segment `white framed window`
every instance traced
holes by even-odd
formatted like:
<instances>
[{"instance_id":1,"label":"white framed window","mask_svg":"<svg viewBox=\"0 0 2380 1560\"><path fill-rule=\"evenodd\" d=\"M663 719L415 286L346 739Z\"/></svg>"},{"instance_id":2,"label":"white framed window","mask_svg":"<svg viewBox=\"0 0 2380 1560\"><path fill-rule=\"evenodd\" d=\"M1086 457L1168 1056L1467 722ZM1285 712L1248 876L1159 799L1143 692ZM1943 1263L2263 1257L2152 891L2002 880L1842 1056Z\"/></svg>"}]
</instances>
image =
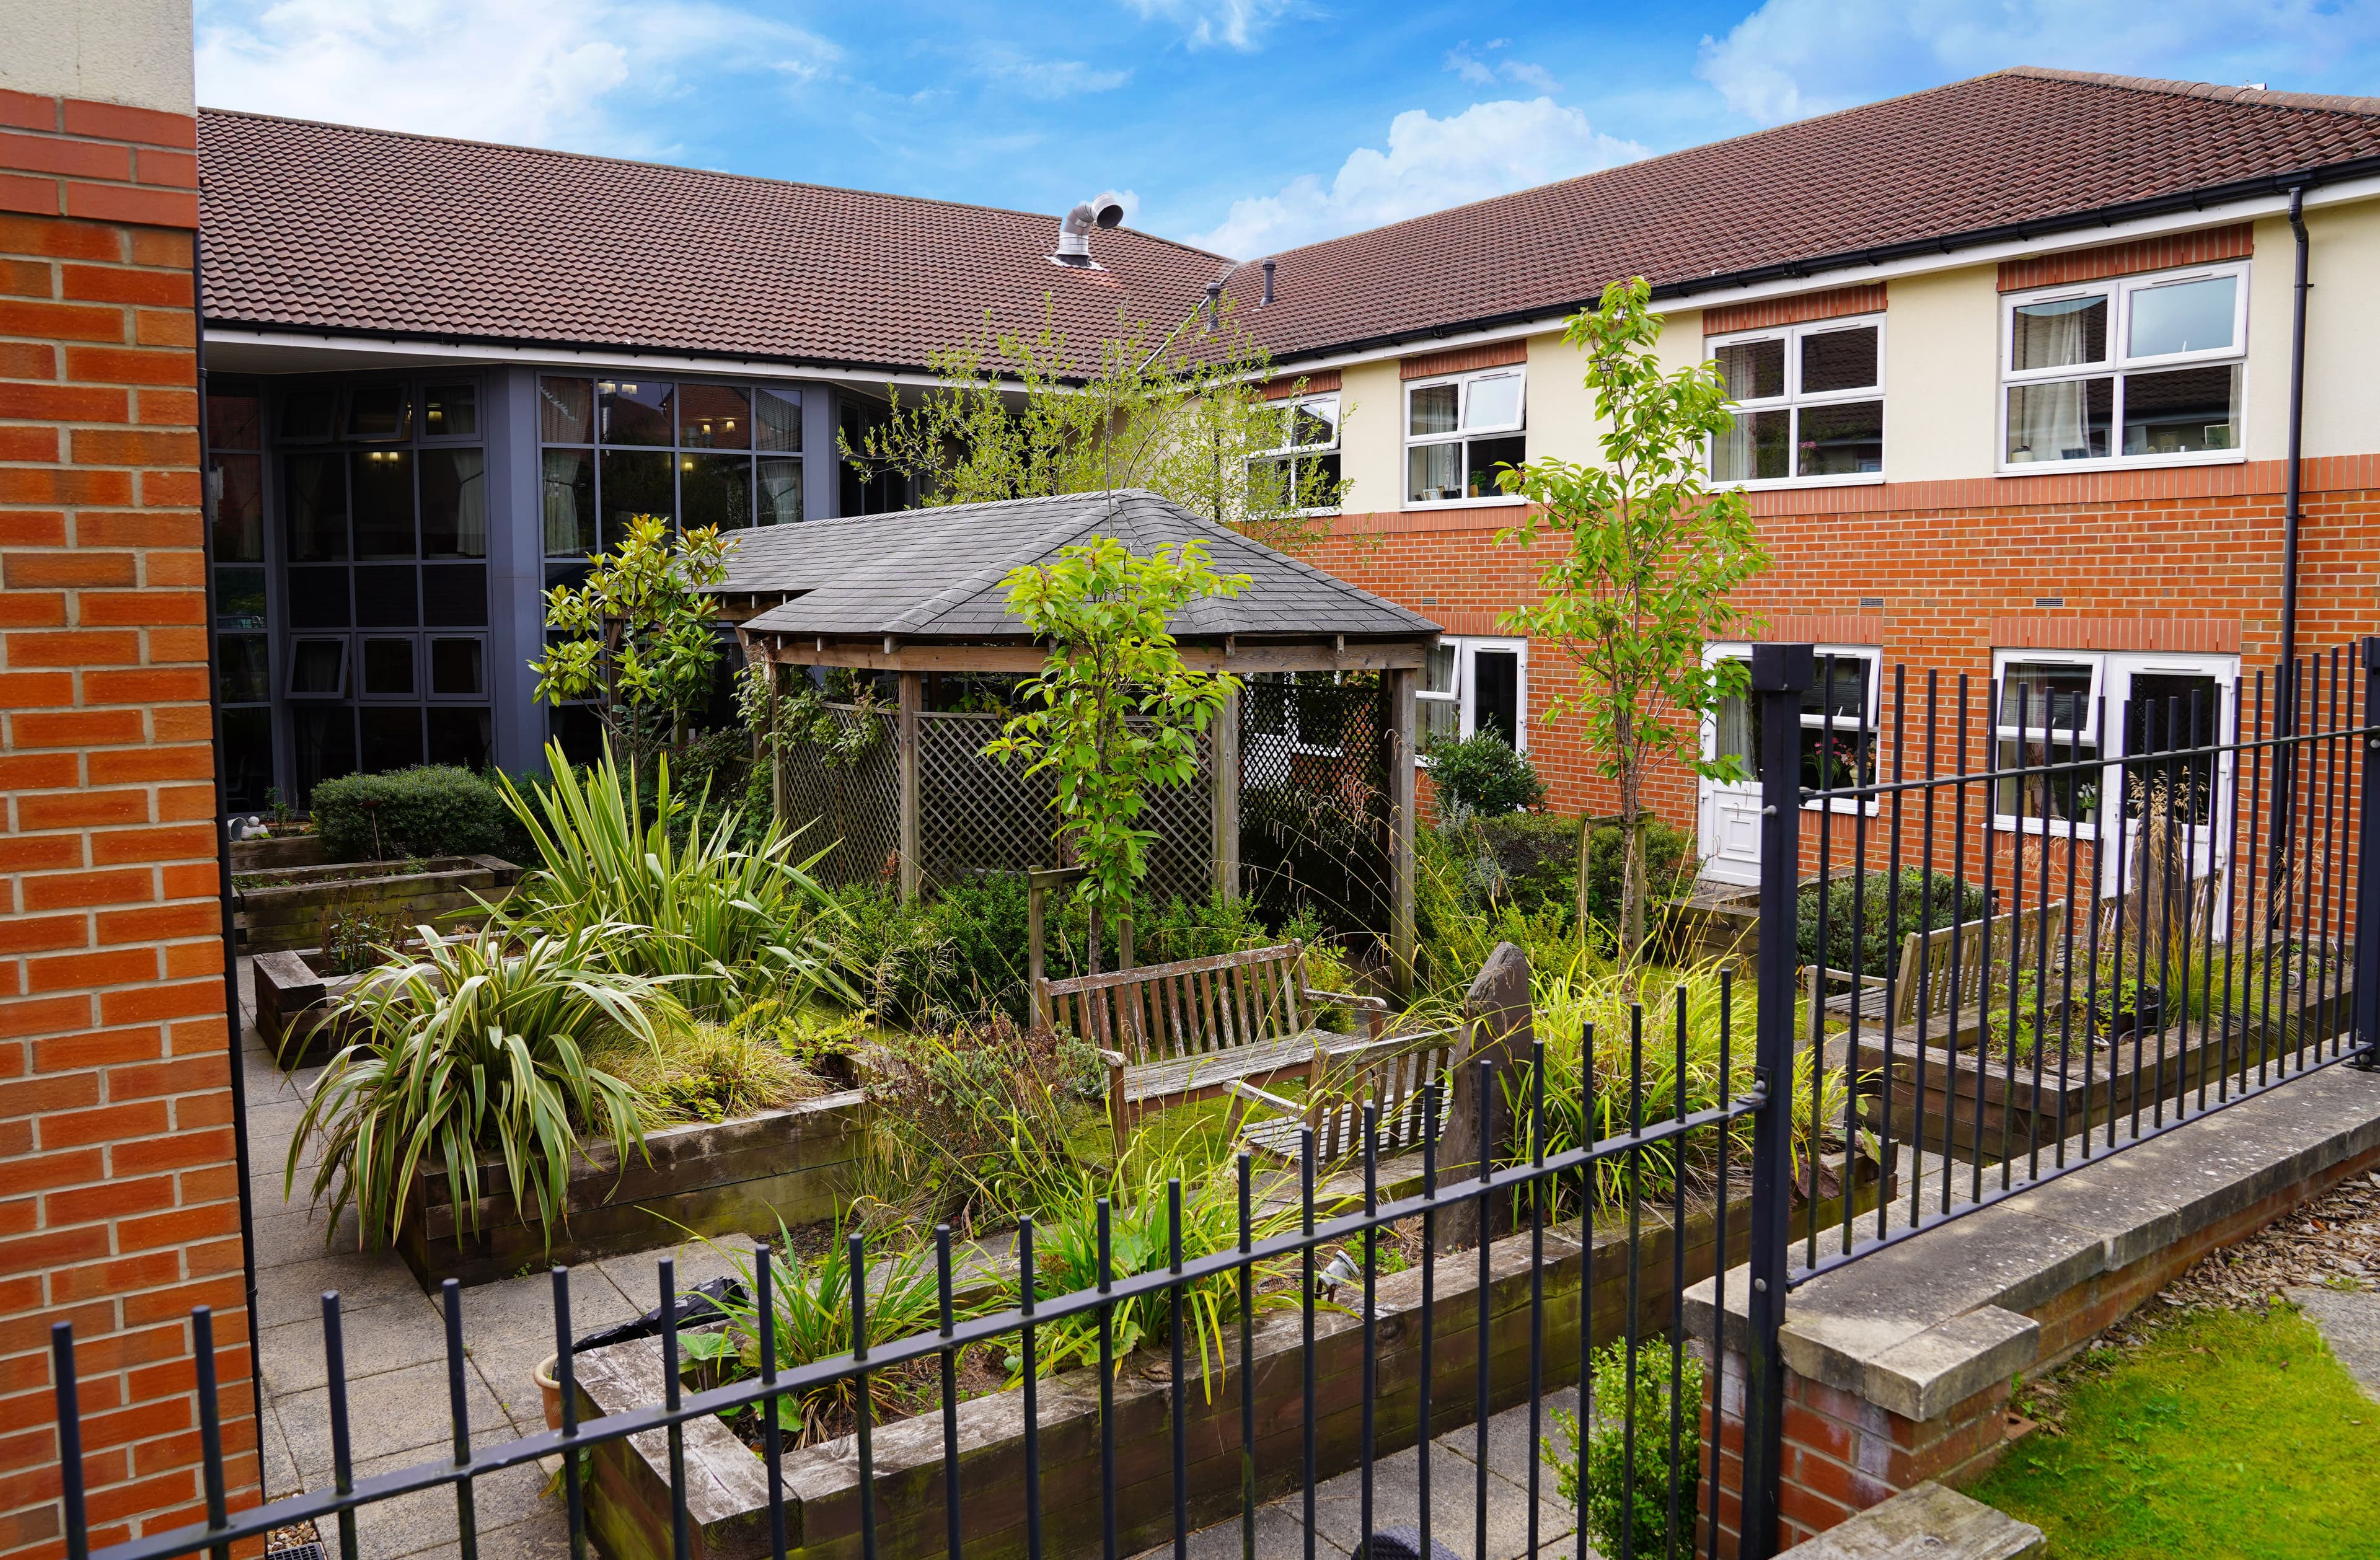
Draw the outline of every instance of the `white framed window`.
<instances>
[{"instance_id":1,"label":"white framed window","mask_svg":"<svg viewBox=\"0 0 2380 1560\"><path fill-rule=\"evenodd\" d=\"M1874 315L1824 321L1716 337L1706 345L1724 379L1735 416L1733 428L1712 441L1709 468L1714 481L1755 487L1882 481L1884 473L1885 410L1882 388L1883 316Z\"/></svg>"},{"instance_id":2,"label":"white framed window","mask_svg":"<svg viewBox=\"0 0 2380 1560\"><path fill-rule=\"evenodd\" d=\"M2249 264L2240 262L2009 294L2002 299L1999 466L2003 471L2147 463L2186 464L2244 459L2243 423Z\"/></svg>"},{"instance_id":3,"label":"white framed window","mask_svg":"<svg viewBox=\"0 0 2380 1560\"><path fill-rule=\"evenodd\" d=\"M1522 503L1522 498L1503 494L1497 481L1500 468L1518 467L1525 461L1525 369L1518 364L1463 374L1410 381L1405 386L1408 507L1477 502Z\"/></svg>"},{"instance_id":4,"label":"white framed window","mask_svg":"<svg viewBox=\"0 0 2380 1560\"><path fill-rule=\"evenodd\" d=\"M1296 396L1279 404L1280 443L1248 458L1252 480L1260 470L1279 473L1280 491L1288 501L1286 506L1305 513L1327 513L1336 508L1336 498L1342 478L1342 400L1337 393Z\"/></svg>"},{"instance_id":5,"label":"white framed window","mask_svg":"<svg viewBox=\"0 0 2380 1560\"><path fill-rule=\"evenodd\" d=\"M1806 791L1869 784L1876 779L1881 649L1874 646L1816 645L1814 684L1801 696L1798 783ZM1709 786L1757 786L1765 762L1755 701L1748 695L1722 697L1706 729L1706 753L1713 761L1732 755L1742 762L1742 781L1705 783ZM1706 665L1726 659L1750 660L1751 646L1739 642L1706 646ZM1840 812L1853 810L1854 801L1838 798L1829 805ZM1872 813L1877 810L1872 796L1856 804Z\"/></svg>"},{"instance_id":6,"label":"white framed window","mask_svg":"<svg viewBox=\"0 0 2380 1560\"><path fill-rule=\"evenodd\" d=\"M1528 750L1525 639L1446 636L1428 653L1417 691L1417 743L1426 762L1427 750L1438 742L1467 738L1485 729L1495 731L1518 751Z\"/></svg>"},{"instance_id":7,"label":"white framed window","mask_svg":"<svg viewBox=\"0 0 2380 1560\"><path fill-rule=\"evenodd\" d=\"M1994 823L1998 828L2093 839L2107 823L2107 798L2126 791L2122 812L2129 823L2141 815L2140 782L2157 778L2136 764L2130 773L2115 760L2211 746L2232 729L2239 663L2233 656L2005 649L1994 654L1992 765L2003 776L1993 784ZM2202 759L2190 761L2186 809L2194 827L2211 825L2228 762L2219 774Z\"/></svg>"}]
</instances>

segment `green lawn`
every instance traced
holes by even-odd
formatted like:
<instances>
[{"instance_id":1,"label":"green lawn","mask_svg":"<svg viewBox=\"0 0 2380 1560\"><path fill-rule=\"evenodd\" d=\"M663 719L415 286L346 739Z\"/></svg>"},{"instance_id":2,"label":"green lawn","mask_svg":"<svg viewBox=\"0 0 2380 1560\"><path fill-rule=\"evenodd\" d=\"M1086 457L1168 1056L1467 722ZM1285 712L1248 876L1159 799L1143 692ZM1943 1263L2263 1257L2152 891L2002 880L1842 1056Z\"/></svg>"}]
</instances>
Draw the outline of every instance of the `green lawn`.
<instances>
[{"instance_id":1,"label":"green lawn","mask_svg":"<svg viewBox=\"0 0 2380 1560\"><path fill-rule=\"evenodd\" d=\"M2120 1560L2154 1556L2314 1560L2380 1555L2380 1411L2329 1354L2315 1328L2291 1309L2259 1313L2202 1311L2168 1326L2133 1352L2096 1349L2058 1383L2064 1433L2036 1432L2019 1444L1970 1494L2045 1530L2058 1560Z\"/></svg>"}]
</instances>

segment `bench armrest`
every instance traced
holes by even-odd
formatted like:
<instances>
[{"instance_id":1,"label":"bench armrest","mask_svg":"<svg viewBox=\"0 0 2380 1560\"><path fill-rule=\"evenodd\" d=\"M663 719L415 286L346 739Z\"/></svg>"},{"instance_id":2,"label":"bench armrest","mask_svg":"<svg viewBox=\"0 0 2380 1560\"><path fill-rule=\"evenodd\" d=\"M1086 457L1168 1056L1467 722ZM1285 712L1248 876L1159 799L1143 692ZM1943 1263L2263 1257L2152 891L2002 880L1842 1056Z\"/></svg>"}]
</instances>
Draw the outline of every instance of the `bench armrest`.
<instances>
[{"instance_id":1,"label":"bench armrest","mask_svg":"<svg viewBox=\"0 0 2380 1560\"><path fill-rule=\"evenodd\" d=\"M1334 992L1309 987L1301 987L1301 994L1307 998L1383 1014L1389 1012L1389 1005L1383 998Z\"/></svg>"},{"instance_id":2,"label":"bench armrest","mask_svg":"<svg viewBox=\"0 0 2380 1560\"><path fill-rule=\"evenodd\" d=\"M1267 1106L1286 1115L1295 1115L1301 1114L1305 1107L1301 1103L1269 1092L1244 1080L1234 1079L1226 1082L1223 1087L1226 1093L1233 1098Z\"/></svg>"},{"instance_id":3,"label":"bench armrest","mask_svg":"<svg viewBox=\"0 0 2380 1560\"><path fill-rule=\"evenodd\" d=\"M1097 1050L1097 1054L1102 1062L1111 1069L1121 1069L1130 1066L1127 1059L1121 1052L1102 1048Z\"/></svg>"}]
</instances>

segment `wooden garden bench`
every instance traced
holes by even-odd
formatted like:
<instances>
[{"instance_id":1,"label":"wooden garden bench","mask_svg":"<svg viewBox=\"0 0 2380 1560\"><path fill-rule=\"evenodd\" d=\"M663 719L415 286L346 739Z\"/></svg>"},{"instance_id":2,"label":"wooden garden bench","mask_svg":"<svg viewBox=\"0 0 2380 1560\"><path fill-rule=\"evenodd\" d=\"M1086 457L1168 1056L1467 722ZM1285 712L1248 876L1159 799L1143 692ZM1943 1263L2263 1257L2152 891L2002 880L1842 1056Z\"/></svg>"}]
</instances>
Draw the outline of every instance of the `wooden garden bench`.
<instances>
[{"instance_id":1,"label":"wooden garden bench","mask_svg":"<svg viewBox=\"0 0 2380 1560\"><path fill-rule=\"evenodd\" d=\"M1383 1158L1418 1149L1423 1143L1425 1088L1432 1082L1448 1083L1462 1030L1454 1028L1375 1041L1330 1054L1310 1080L1303 1102L1274 1094L1243 1079L1225 1085L1245 1124L1240 1135L1251 1149L1294 1165L1301 1159L1301 1128L1314 1131L1316 1164L1328 1165L1362 1151L1362 1111L1366 1103L1376 1106L1379 1152ZM1442 1132L1451 1088L1442 1088L1437 1128Z\"/></svg>"},{"instance_id":2,"label":"wooden garden bench","mask_svg":"<svg viewBox=\"0 0 2380 1560\"><path fill-rule=\"evenodd\" d=\"M1108 1067L1111 1116L1120 1154L1135 1120L1150 1110L1221 1095L1230 1084L1311 1075L1330 1054L1379 1042L1385 1030L1389 1007L1381 999L1315 990L1307 985L1302 944L1291 944L1062 980L1036 977L1037 1016L1098 1047ZM1367 1032L1360 1037L1325 1030L1316 1023L1317 1007L1325 1004L1346 1006L1363 1013Z\"/></svg>"},{"instance_id":3,"label":"wooden garden bench","mask_svg":"<svg viewBox=\"0 0 2380 1560\"><path fill-rule=\"evenodd\" d=\"M1985 992L2000 992L2034 972L2046 921L2051 969L2057 969L2064 957L2066 901L2061 899L1996 916L1905 935L1896 972L1889 977L1854 977L1852 972L1816 965L1804 966L1805 988L1813 1003L1822 1006L1828 1028L1848 1027L1855 1014L1864 1040L1871 1034L1914 1041L1921 1016L1925 1017L1927 1043L1965 1043L1980 1021L1979 996Z\"/></svg>"}]
</instances>

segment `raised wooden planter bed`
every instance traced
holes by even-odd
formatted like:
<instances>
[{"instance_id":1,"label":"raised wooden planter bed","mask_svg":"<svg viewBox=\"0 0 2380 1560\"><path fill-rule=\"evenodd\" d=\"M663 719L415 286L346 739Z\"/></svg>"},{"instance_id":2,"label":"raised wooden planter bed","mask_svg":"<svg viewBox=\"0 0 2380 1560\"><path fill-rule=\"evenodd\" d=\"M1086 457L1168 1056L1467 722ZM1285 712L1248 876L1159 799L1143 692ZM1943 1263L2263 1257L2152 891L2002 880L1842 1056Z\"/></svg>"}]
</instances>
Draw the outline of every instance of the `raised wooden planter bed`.
<instances>
[{"instance_id":1,"label":"raised wooden planter bed","mask_svg":"<svg viewBox=\"0 0 2380 1560\"><path fill-rule=\"evenodd\" d=\"M432 922L448 912L474 908L479 900L499 903L521 876L521 869L492 856L429 858L420 871L407 871L406 862L348 863L275 870L271 882L241 887L236 871L234 899L245 948L251 953L302 948L319 942L322 913L333 906L403 915L408 922Z\"/></svg>"},{"instance_id":2,"label":"raised wooden planter bed","mask_svg":"<svg viewBox=\"0 0 2380 1560\"><path fill-rule=\"evenodd\" d=\"M2232 1077L2348 1031L2353 1018L2351 973L2333 991L2275 993L2270 1018L2231 1016L2176 1023L2158 1034L2122 1038L2085 1053L2082 1015L2078 1010L2064 1066L2057 1058L2055 1031L2046 1042L2038 1083L2030 1059L2018 1059L2011 1080L2006 1058L1987 1058L1979 1066L1971 1049L1956 1055L1930 1042L1924 1051L1923 1148L1973 1163L2028 1156L2036 1143L2045 1149L2086 1128L2103 1129L2111 1114L2128 1119L2135 1108L2152 1114L2159 1103L2215 1089L2227 1067ZM1891 1128L1896 1142L1918 1144L1917 1050L1912 1037L1896 1037L1890 1062ZM1856 1070L1863 1076L1864 1110L1871 1127L1882 1127L1886 1048L1863 1034ZM1978 1073L1982 1098L1979 1148L1977 1106Z\"/></svg>"},{"instance_id":3,"label":"raised wooden planter bed","mask_svg":"<svg viewBox=\"0 0 2380 1560\"><path fill-rule=\"evenodd\" d=\"M259 953L252 960L258 1029L284 1069L320 1065L343 1043L342 1028L333 1016L335 1005L360 983L364 975L322 973L323 957L320 948Z\"/></svg>"},{"instance_id":4,"label":"raised wooden planter bed","mask_svg":"<svg viewBox=\"0 0 2380 1560\"><path fill-rule=\"evenodd\" d=\"M428 1166L414 1183L399 1230L396 1248L426 1292L451 1276L468 1286L511 1277L526 1267L575 1262L668 1243L688 1235L774 1235L779 1228L834 1219L844 1209L862 1140L865 1094L850 1090L735 1121L668 1127L647 1135L648 1156L631 1153L624 1175L608 1144L594 1146L571 1176L551 1247L534 1215L523 1224L500 1159L483 1162L478 1169L483 1194L476 1232L460 1227L443 1176Z\"/></svg>"},{"instance_id":5,"label":"raised wooden planter bed","mask_svg":"<svg viewBox=\"0 0 2380 1560\"><path fill-rule=\"evenodd\" d=\"M235 875L253 872L283 871L327 864L328 857L322 837L312 834L278 835L234 841L231 846L231 867Z\"/></svg>"},{"instance_id":6,"label":"raised wooden planter bed","mask_svg":"<svg viewBox=\"0 0 2380 1560\"><path fill-rule=\"evenodd\" d=\"M1038 1392L1045 1554L1052 1560L1083 1560L1102 1551L1097 1371L1073 1371L1043 1380ZM1165 1355L1152 1348L1127 1358L1114 1391L1118 1553L1137 1554L1169 1538L1172 1515L1171 1385L1149 1371ZM691 1560L754 1560L771 1551L765 1464L716 1417L688 1421L683 1437ZM1023 1392L1013 1389L964 1403L958 1410L962 1514L970 1560L1015 1560L1025 1554ZM872 1433L878 1560L942 1560L941 1420L938 1411L882 1426ZM655 1432L595 1447L586 1510L594 1538L609 1560L666 1560L673 1553L667 1435ZM1297 1311L1262 1312L1253 1332L1257 1436L1253 1460L1260 1503L1296 1486L1302 1464L1302 1341ZM856 1446L848 1437L784 1455L783 1485L788 1542L812 1560L856 1560L860 1554ZM1226 1357L1210 1387L1186 1383L1189 1519L1195 1528L1235 1513L1243 1489L1237 1326L1226 1328ZM1377 1456L1415 1444L1418 1435L1420 1272L1412 1269L1378 1281ZM1475 1254L1441 1258L1435 1272L1432 1434L1472 1423L1479 1319ZM1326 1478L1357 1466L1360 1455L1362 1323L1351 1314L1317 1311L1317 1474ZM1492 1409L1524 1400L1529 1387L1530 1237L1524 1231L1492 1243L1488 1329ZM659 1345L650 1338L589 1352L575 1362L581 1421L661 1402L664 1384ZM1546 1234L1543 1382L1549 1390L1576 1378L1582 1257L1575 1220ZM1598 1223L1592 1255L1591 1333L1598 1342L1621 1335L1628 1309L1625 1219ZM1669 1323L1673 1230L1648 1206L1639 1241L1639 1325L1648 1334ZM1688 1284L1713 1273L1718 1253L1711 1213L1686 1220ZM1749 1191L1730 1200L1729 1262L1748 1254ZM1854 1208L1873 1208L1877 1188L1872 1165L1854 1188ZM1840 1199L1818 1206L1821 1228L1841 1219Z\"/></svg>"}]
</instances>

